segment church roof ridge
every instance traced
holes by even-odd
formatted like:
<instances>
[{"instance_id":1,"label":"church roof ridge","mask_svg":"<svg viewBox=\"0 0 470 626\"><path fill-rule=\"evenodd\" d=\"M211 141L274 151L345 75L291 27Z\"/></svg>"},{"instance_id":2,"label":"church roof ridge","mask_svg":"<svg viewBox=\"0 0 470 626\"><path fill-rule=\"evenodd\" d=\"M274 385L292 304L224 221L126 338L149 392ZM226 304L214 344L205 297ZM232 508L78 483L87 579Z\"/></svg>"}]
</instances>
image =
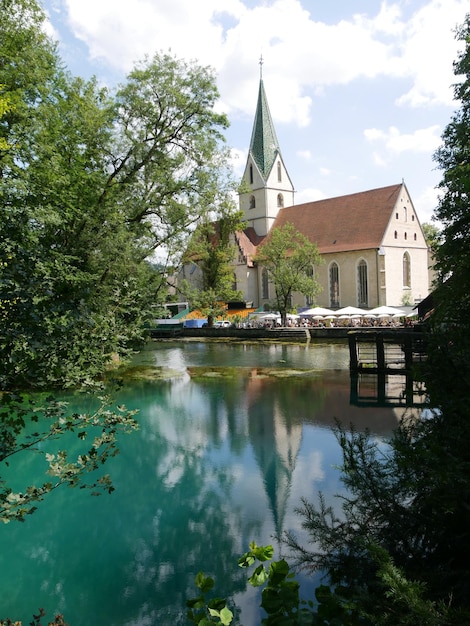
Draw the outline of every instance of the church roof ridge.
<instances>
[{"instance_id":1,"label":"church roof ridge","mask_svg":"<svg viewBox=\"0 0 470 626\"><path fill-rule=\"evenodd\" d=\"M323 203L336 203L339 201L342 203L356 198L359 199L365 196L369 196L380 197L382 201L387 195L388 191L390 194L390 198L394 197L405 183L398 183L377 188L359 191L326 198L322 198L317 200L309 201L295 205L298 208L308 205L313 205Z\"/></svg>"},{"instance_id":2,"label":"church roof ridge","mask_svg":"<svg viewBox=\"0 0 470 626\"><path fill-rule=\"evenodd\" d=\"M279 144L272 119L262 77L260 79L257 106L250 144L250 152L262 176L266 180L273 166L276 157L280 152Z\"/></svg>"}]
</instances>

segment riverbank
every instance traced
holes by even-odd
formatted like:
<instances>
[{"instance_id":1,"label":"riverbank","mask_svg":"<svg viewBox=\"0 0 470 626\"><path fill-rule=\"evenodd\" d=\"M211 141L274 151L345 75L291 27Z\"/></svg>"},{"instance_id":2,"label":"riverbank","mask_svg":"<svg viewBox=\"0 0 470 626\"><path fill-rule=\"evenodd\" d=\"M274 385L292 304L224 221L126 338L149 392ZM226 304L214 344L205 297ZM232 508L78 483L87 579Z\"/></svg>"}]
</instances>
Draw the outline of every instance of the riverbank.
<instances>
[{"instance_id":1,"label":"riverbank","mask_svg":"<svg viewBox=\"0 0 470 626\"><path fill-rule=\"evenodd\" d=\"M276 328L277 329L255 328L188 328L180 326L174 327L151 329L150 334L152 339L185 338L221 338L245 340L271 340L293 342L307 342L313 339L326 339L330 340L341 339L346 339L351 331L361 330L360 328L346 326L340 327ZM406 328L399 326L395 327L368 327L363 330L373 333L381 333L385 331L392 333L414 332L416 327Z\"/></svg>"}]
</instances>

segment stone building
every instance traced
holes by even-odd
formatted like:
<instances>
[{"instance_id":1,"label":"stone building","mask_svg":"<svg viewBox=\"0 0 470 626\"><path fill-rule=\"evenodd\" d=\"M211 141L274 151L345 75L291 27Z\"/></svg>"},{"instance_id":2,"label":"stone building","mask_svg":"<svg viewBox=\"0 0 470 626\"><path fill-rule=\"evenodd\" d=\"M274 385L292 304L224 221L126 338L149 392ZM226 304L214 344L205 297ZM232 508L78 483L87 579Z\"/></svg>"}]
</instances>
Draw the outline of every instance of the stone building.
<instances>
[{"instance_id":1,"label":"stone building","mask_svg":"<svg viewBox=\"0 0 470 626\"><path fill-rule=\"evenodd\" d=\"M273 302L274 286L269 282L266 270L253 260L260 244L272 228L280 227L289 222L317 245L324 262L320 267L311 267L323 289L316 299L316 304L334 309L350 305L367 308L383 305L396 306L415 304L427 296L429 291L428 247L412 200L404 182L377 189L296 205L294 203L294 187L283 158L270 113L263 82L261 77L256 111L247 161L242 180L239 202L247 227L235 235L238 252L234 261L234 282L247 300L257 307ZM309 306L313 303L301 294L294 294L292 305L300 308ZM185 276L198 275L195 267L185 269Z\"/></svg>"}]
</instances>

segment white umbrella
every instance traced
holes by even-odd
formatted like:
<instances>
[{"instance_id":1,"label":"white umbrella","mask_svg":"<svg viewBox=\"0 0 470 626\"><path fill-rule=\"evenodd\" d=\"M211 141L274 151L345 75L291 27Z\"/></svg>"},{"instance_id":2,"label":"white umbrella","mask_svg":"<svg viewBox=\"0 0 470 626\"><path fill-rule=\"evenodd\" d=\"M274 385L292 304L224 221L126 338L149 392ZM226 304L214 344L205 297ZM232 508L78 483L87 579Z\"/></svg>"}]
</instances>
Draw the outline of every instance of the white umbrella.
<instances>
[{"instance_id":1,"label":"white umbrella","mask_svg":"<svg viewBox=\"0 0 470 626\"><path fill-rule=\"evenodd\" d=\"M363 315L367 313L368 312L364 310L356 307L351 306L347 306L334 312L336 316L348 315L346 316L357 315L361 316Z\"/></svg>"},{"instance_id":2,"label":"white umbrella","mask_svg":"<svg viewBox=\"0 0 470 626\"><path fill-rule=\"evenodd\" d=\"M321 316L321 317L334 314L332 313L334 312L330 309L325 308L321 307L316 307L312 308L302 312L302 316Z\"/></svg>"},{"instance_id":3,"label":"white umbrella","mask_svg":"<svg viewBox=\"0 0 470 626\"><path fill-rule=\"evenodd\" d=\"M367 312L370 314L381 316L386 316L403 315L406 313L402 310L397 308L383 305L385 306L379 306Z\"/></svg>"},{"instance_id":4,"label":"white umbrella","mask_svg":"<svg viewBox=\"0 0 470 626\"><path fill-rule=\"evenodd\" d=\"M264 320L273 320L278 318L279 316L279 314L271 313L266 313L262 314L256 314L253 316L255 319Z\"/></svg>"}]
</instances>

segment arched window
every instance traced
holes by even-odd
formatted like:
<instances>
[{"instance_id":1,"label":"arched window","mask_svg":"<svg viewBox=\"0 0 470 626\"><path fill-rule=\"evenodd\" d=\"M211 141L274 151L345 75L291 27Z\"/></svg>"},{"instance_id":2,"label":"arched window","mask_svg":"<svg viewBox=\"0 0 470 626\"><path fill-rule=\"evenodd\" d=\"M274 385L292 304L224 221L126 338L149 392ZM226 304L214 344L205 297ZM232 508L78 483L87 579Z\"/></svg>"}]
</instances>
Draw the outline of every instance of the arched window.
<instances>
[{"instance_id":1,"label":"arched window","mask_svg":"<svg viewBox=\"0 0 470 626\"><path fill-rule=\"evenodd\" d=\"M268 271L265 269L263 269L262 274L262 298L265 300L269 299L269 288Z\"/></svg>"},{"instance_id":2,"label":"arched window","mask_svg":"<svg viewBox=\"0 0 470 626\"><path fill-rule=\"evenodd\" d=\"M249 174L250 184L253 184L253 166L254 165L250 164L249 169Z\"/></svg>"},{"instance_id":3,"label":"arched window","mask_svg":"<svg viewBox=\"0 0 470 626\"><path fill-rule=\"evenodd\" d=\"M408 252L405 252L403 256L403 286L407 288L411 288L411 261L410 256Z\"/></svg>"},{"instance_id":4,"label":"arched window","mask_svg":"<svg viewBox=\"0 0 470 626\"><path fill-rule=\"evenodd\" d=\"M277 172L278 182L281 182L282 180L282 173L281 164L278 160L277 167Z\"/></svg>"},{"instance_id":5,"label":"arched window","mask_svg":"<svg viewBox=\"0 0 470 626\"><path fill-rule=\"evenodd\" d=\"M417 241L417 235L418 234L414 233L414 241Z\"/></svg>"},{"instance_id":6,"label":"arched window","mask_svg":"<svg viewBox=\"0 0 470 626\"><path fill-rule=\"evenodd\" d=\"M279 208L283 208L284 204L283 194L278 194L277 199L277 205Z\"/></svg>"},{"instance_id":7,"label":"arched window","mask_svg":"<svg viewBox=\"0 0 470 626\"><path fill-rule=\"evenodd\" d=\"M407 234L405 231L404 235L404 239L407 240Z\"/></svg>"},{"instance_id":8,"label":"arched window","mask_svg":"<svg viewBox=\"0 0 470 626\"><path fill-rule=\"evenodd\" d=\"M256 204L255 196L253 195L251 196L250 197L250 203L249 208L251 209L255 208Z\"/></svg>"},{"instance_id":9,"label":"arched window","mask_svg":"<svg viewBox=\"0 0 470 626\"><path fill-rule=\"evenodd\" d=\"M367 264L365 260L361 259L358 264L357 269L357 280L358 302L359 307L368 307L368 277Z\"/></svg>"},{"instance_id":10,"label":"arched window","mask_svg":"<svg viewBox=\"0 0 470 626\"><path fill-rule=\"evenodd\" d=\"M398 234L397 231L394 231L394 238L397 239L398 238Z\"/></svg>"},{"instance_id":11,"label":"arched window","mask_svg":"<svg viewBox=\"0 0 470 626\"><path fill-rule=\"evenodd\" d=\"M329 285L330 303L330 307L339 307L340 303L339 294L339 268L336 262L334 262L330 265L329 272Z\"/></svg>"}]
</instances>

